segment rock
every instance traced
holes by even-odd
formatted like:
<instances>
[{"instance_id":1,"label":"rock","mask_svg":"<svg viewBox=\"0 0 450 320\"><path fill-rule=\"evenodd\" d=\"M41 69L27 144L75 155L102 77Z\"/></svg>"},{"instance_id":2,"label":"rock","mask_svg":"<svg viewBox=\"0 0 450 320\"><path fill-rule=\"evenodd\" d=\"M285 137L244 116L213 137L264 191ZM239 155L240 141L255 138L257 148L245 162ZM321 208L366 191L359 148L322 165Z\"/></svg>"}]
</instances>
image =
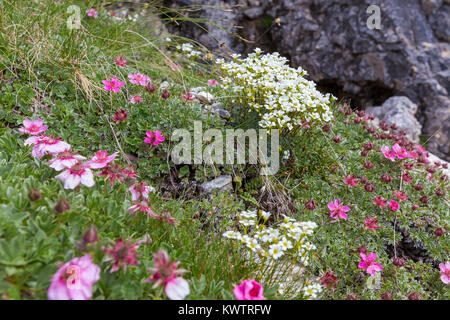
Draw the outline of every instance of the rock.
<instances>
[{"instance_id":1,"label":"rock","mask_svg":"<svg viewBox=\"0 0 450 320\"><path fill-rule=\"evenodd\" d=\"M206 20L217 21L218 27L211 24L202 25L203 29L189 22L171 27L173 31L182 31L183 35L197 39L209 48L219 52L228 51L245 54L260 46L266 53L276 51L290 59L290 64L295 67L300 66L307 70L310 78L318 83L320 88L341 97L350 97L354 108L380 105L391 96L406 96L418 106L417 118L423 127L423 133L431 138L428 144L431 151L441 158L450 159L450 92L448 72L450 64L450 0L444 0L302 0L262 0L256 2L248 0L191 0L194 5L208 5L203 11L192 13ZM370 15L365 11L372 4L380 6L381 20L381 29L369 29L366 24ZM246 13L242 8L256 8L260 8ZM267 27L267 18L272 18L272 27ZM235 34L245 39L251 41L240 41Z\"/></svg>"},{"instance_id":2,"label":"rock","mask_svg":"<svg viewBox=\"0 0 450 320\"><path fill-rule=\"evenodd\" d=\"M222 118L227 119L231 117L231 116L230 112L224 109L223 108L223 103L215 103L213 104L212 104L210 109L213 113L217 114Z\"/></svg>"},{"instance_id":3,"label":"rock","mask_svg":"<svg viewBox=\"0 0 450 320\"><path fill-rule=\"evenodd\" d=\"M218 177L213 180L206 182L200 185L201 192L202 191L207 193L211 193L214 190L223 191L227 190L228 191L232 191L232 177L229 175L223 175Z\"/></svg>"},{"instance_id":4,"label":"rock","mask_svg":"<svg viewBox=\"0 0 450 320\"><path fill-rule=\"evenodd\" d=\"M421 132L421 126L415 117L418 108L419 107L406 97L402 96L394 96L385 101L381 107L370 107L366 109L367 112L372 113L378 118L391 124L394 123L398 126L398 128L407 132L407 137L414 142L418 144Z\"/></svg>"},{"instance_id":5,"label":"rock","mask_svg":"<svg viewBox=\"0 0 450 320\"><path fill-rule=\"evenodd\" d=\"M215 99L214 95L211 94L204 91L203 91L196 93L194 92L192 93L198 101L199 100L202 104L206 104L208 105L212 104L215 100Z\"/></svg>"},{"instance_id":6,"label":"rock","mask_svg":"<svg viewBox=\"0 0 450 320\"><path fill-rule=\"evenodd\" d=\"M256 8L250 8L245 10L244 13L247 17L251 19L255 19L263 15L264 13L264 12L263 8L259 7L254 7Z\"/></svg>"}]
</instances>

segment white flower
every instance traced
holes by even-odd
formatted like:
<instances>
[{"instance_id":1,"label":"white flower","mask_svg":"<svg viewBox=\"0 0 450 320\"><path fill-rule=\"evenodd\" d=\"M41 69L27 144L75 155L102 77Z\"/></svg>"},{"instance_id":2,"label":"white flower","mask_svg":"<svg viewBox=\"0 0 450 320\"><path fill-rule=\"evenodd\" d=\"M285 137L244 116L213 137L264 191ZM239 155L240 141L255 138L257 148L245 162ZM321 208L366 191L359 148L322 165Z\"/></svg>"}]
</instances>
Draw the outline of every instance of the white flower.
<instances>
[{"instance_id":1,"label":"white flower","mask_svg":"<svg viewBox=\"0 0 450 320\"><path fill-rule=\"evenodd\" d=\"M269 246L269 253L274 259L278 259L279 258L283 255L283 251L280 247L280 246L276 244L272 244L274 245Z\"/></svg>"}]
</instances>

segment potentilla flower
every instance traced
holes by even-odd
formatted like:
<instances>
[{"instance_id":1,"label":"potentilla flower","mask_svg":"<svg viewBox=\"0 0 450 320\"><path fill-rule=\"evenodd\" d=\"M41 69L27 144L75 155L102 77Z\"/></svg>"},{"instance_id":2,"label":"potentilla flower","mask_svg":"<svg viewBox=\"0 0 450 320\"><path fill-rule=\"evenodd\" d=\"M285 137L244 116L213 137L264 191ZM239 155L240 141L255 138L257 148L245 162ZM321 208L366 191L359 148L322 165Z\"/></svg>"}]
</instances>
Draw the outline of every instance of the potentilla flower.
<instances>
[{"instance_id":1,"label":"potentilla flower","mask_svg":"<svg viewBox=\"0 0 450 320\"><path fill-rule=\"evenodd\" d=\"M120 56L120 57L114 59L115 64L122 67L126 65L127 65L127 61L124 57Z\"/></svg>"},{"instance_id":2,"label":"potentilla flower","mask_svg":"<svg viewBox=\"0 0 450 320\"><path fill-rule=\"evenodd\" d=\"M143 201L134 201L132 206L125 211L130 214L133 214L137 212L142 212L146 213L147 217L151 217L156 219L160 219L161 217L155 213L146 200L141 200Z\"/></svg>"},{"instance_id":3,"label":"potentilla flower","mask_svg":"<svg viewBox=\"0 0 450 320\"><path fill-rule=\"evenodd\" d=\"M156 130L155 132L147 131L146 130L146 134L147 138L144 139L144 142L149 144L153 144L155 146L159 145L159 144L165 140L165 137L162 135L160 130Z\"/></svg>"},{"instance_id":4,"label":"potentilla flower","mask_svg":"<svg viewBox=\"0 0 450 320\"><path fill-rule=\"evenodd\" d=\"M450 262L448 261L444 264L445 263L440 263L439 266L441 274L441 278L440 276L441 281L445 284L449 284L450 282Z\"/></svg>"},{"instance_id":5,"label":"potentilla flower","mask_svg":"<svg viewBox=\"0 0 450 320\"><path fill-rule=\"evenodd\" d=\"M135 179L137 175L137 173L134 169L132 165L127 165L129 166L124 167L122 171L122 174L126 177L133 179Z\"/></svg>"},{"instance_id":6,"label":"potentilla flower","mask_svg":"<svg viewBox=\"0 0 450 320\"><path fill-rule=\"evenodd\" d=\"M23 127L19 128L19 132L24 133L26 133L32 135L37 135L41 133L46 131L48 128L48 126L43 124L43 119L39 118L35 120L24 119L23 122Z\"/></svg>"},{"instance_id":7,"label":"potentilla flower","mask_svg":"<svg viewBox=\"0 0 450 320\"><path fill-rule=\"evenodd\" d=\"M149 77L143 74L138 73L136 74L129 74L128 77L130 81L130 83L135 84L137 84L143 86L147 86L147 85L151 80Z\"/></svg>"},{"instance_id":8,"label":"potentilla flower","mask_svg":"<svg viewBox=\"0 0 450 320\"><path fill-rule=\"evenodd\" d=\"M68 149L70 149L70 145L59 138L55 138L50 136L44 136L33 136L25 140L24 146L33 144L32 155L37 158L41 158L47 154L53 155L53 156Z\"/></svg>"},{"instance_id":9,"label":"potentilla flower","mask_svg":"<svg viewBox=\"0 0 450 320\"><path fill-rule=\"evenodd\" d=\"M349 175L351 176L346 176L345 179L345 184L346 184L350 186L354 186L358 184L359 181L360 180L356 179L355 175Z\"/></svg>"},{"instance_id":10,"label":"potentilla flower","mask_svg":"<svg viewBox=\"0 0 450 320\"><path fill-rule=\"evenodd\" d=\"M96 17L98 17L98 13L95 9L91 8L92 9L88 9L86 12L88 17L98 18Z\"/></svg>"},{"instance_id":11,"label":"potentilla flower","mask_svg":"<svg viewBox=\"0 0 450 320\"><path fill-rule=\"evenodd\" d=\"M77 163L87 158L84 157L76 154L75 154L68 149L65 150L59 153L52 159L48 161L48 165L55 170L58 171L71 167Z\"/></svg>"},{"instance_id":12,"label":"potentilla flower","mask_svg":"<svg viewBox=\"0 0 450 320\"><path fill-rule=\"evenodd\" d=\"M395 156L399 159L404 159L408 157L409 156L407 151L403 148L402 149L398 143L397 143L393 145L392 150L395 154Z\"/></svg>"},{"instance_id":13,"label":"potentilla flower","mask_svg":"<svg viewBox=\"0 0 450 320\"><path fill-rule=\"evenodd\" d=\"M105 176L107 181L108 179L110 182L111 187L113 186L116 180L120 182L123 182L126 176L124 173L124 168L118 164L112 163L108 163L108 165L104 168L102 172L97 175L100 176Z\"/></svg>"},{"instance_id":14,"label":"potentilla flower","mask_svg":"<svg viewBox=\"0 0 450 320\"><path fill-rule=\"evenodd\" d=\"M213 79L209 79L208 81L207 79L207 85L210 86L214 86L219 84L219 82Z\"/></svg>"},{"instance_id":15,"label":"potentilla flower","mask_svg":"<svg viewBox=\"0 0 450 320\"><path fill-rule=\"evenodd\" d=\"M107 165L115 159L119 152L115 152L108 156L107 151L101 150L94 154L93 158L87 162L87 164L90 168L94 169L98 169L106 167Z\"/></svg>"},{"instance_id":16,"label":"potentilla flower","mask_svg":"<svg viewBox=\"0 0 450 320\"><path fill-rule=\"evenodd\" d=\"M244 280L241 284L234 287L233 292L237 300L263 300L265 299L263 293L263 286L257 282L253 280Z\"/></svg>"},{"instance_id":17,"label":"potentilla flower","mask_svg":"<svg viewBox=\"0 0 450 320\"><path fill-rule=\"evenodd\" d=\"M141 183L137 183L131 186L128 190L131 192L132 196L132 200L135 201L139 199L142 196L143 199L148 200L148 193L151 192L155 191L155 189L154 188L150 186L146 186L142 181Z\"/></svg>"},{"instance_id":18,"label":"potentilla flower","mask_svg":"<svg viewBox=\"0 0 450 320\"><path fill-rule=\"evenodd\" d=\"M113 266L110 272L115 272L121 268L125 272L128 265L138 265L139 263L136 258L136 254L135 250L139 247L139 243L132 244L131 238L125 243L120 237L117 242L114 247L115 248L109 249L104 249L105 253L112 256L108 259L114 261Z\"/></svg>"},{"instance_id":19,"label":"potentilla flower","mask_svg":"<svg viewBox=\"0 0 450 320\"><path fill-rule=\"evenodd\" d=\"M127 118L128 113L127 112L126 110L120 109L113 115L112 119L117 122L125 121Z\"/></svg>"},{"instance_id":20,"label":"potentilla flower","mask_svg":"<svg viewBox=\"0 0 450 320\"><path fill-rule=\"evenodd\" d=\"M396 211L399 210L400 205L399 204L399 203L394 200L392 200L389 202L389 206L392 211Z\"/></svg>"},{"instance_id":21,"label":"potentilla flower","mask_svg":"<svg viewBox=\"0 0 450 320\"><path fill-rule=\"evenodd\" d=\"M93 174L89 167L89 163L82 163L78 161L70 167L66 167L66 169L55 177L64 183L64 189L74 189L81 184L82 184L88 187L92 187L95 183Z\"/></svg>"},{"instance_id":22,"label":"potentilla flower","mask_svg":"<svg viewBox=\"0 0 450 320\"><path fill-rule=\"evenodd\" d=\"M372 218L366 217L366 219L364 223L366 227L370 230L375 230L379 228L381 227L379 226L377 226L378 220L377 221L376 217Z\"/></svg>"},{"instance_id":23,"label":"potentilla flower","mask_svg":"<svg viewBox=\"0 0 450 320\"><path fill-rule=\"evenodd\" d=\"M380 194L380 196L374 198L374 204L382 208L382 207L386 207L386 204L387 200L383 199L383 198Z\"/></svg>"},{"instance_id":24,"label":"potentilla flower","mask_svg":"<svg viewBox=\"0 0 450 320\"><path fill-rule=\"evenodd\" d=\"M52 277L50 286L47 293L48 300L89 300L92 296L92 287L100 278L100 268L92 262L90 254L86 254L85 256L78 258L74 258L60 267L56 273Z\"/></svg>"},{"instance_id":25,"label":"potentilla flower","mask_svg":"<svg viewBox=\"0 0 450 320\"><path fill-rule=\"evenodd\" d=\"M320 280L321 284L328 288L332 288L336 286L337 282L337 278L332 271L330 272L327 271L324 275Z\"/></svg>"},{"instance_id":26,"label":"potentilla flower","mask_svg":"<svg viewBox=\"0 0 450 320\"><path fill-rule=\"evenodd\" d=\"M386 158L392 161L395 161L396 155L397 154L393 151L387 146L383 146L382 148L381 146L381 151L385 157Z\"/></svg>"},{"instance_id":27,"label":"potentilla flower","mask_svg":"<svg viewBox=\"0 0 450 320\"><path fill-rule=\"evenodd\" d=\"M368 255L365 255L367 254L361 252L360 255L362 260L358 263L358 268L362 268L364 270L372 276L377 272L381 272L383 268L381 264L374 262L377 258L377 254L372 252Z\"/></svg>"},{"instance_id":28,"label":"potentilla flower","mask_svg":"<svg viewBox=\"0 0 450 320\"><path fill-rule=\"evenodd\" d=\"M159 249L157 254L153 254L155 267L148 270L153 274L144 282L154 282L154 288L158 286L163 286L167 297L172 300L183 300L190 292L188 282L180 276L187 272L185 269L177 269L180 262L176 261L172 262L169 256L165 250Z\"/></svg>"},{"instance_id":29,"label":"potentilla flower","mask_svg":"<svg viewBox=\"0 0 450 320\"><path fill-rule=\"evenodd\" d=\"M395 196L401 201L405 200L409 197L406 195L401 191L394 191Z\"/></svg>"},{"instance_id":30,"label":"potentilla flower","mask_svg":"<svg viewBox=\"0 0 450 320\"><path fill-rule=\"evenodd\" d=\"M346 213L350 211L350 207L348 206L343 206L340 200L337 199L333 202L328 203L328 207L330 211L330 215L333 219L337 219L341 218L342 219L347 220L348 217Z\"/></svg>"},{"instance_id":31,"label":"potentilla flower","mask_svg":"<svg viewBox=\"0 0 450 320\"><path fill-rule=\"evenodd\" d=\"M119 81L117 77L113 77L110 81L105 80L101 80L104 85L104 89L108 91L119 92L121 87L126 83L122 81Z\"/></svg>"},{"instance_id":32,"label":"potentilla flower","mask_svg":"<svg viewBox=\"0 0 450 320\"><path fill-rule=\"evenodd\" d=\"M130 102L133 104L140 103L138 102L142 101L142 97L139 95L135 95L130 97Z\"/></svg>"},{"instance_id":33,"label":"potentilla flower","mask_svg":"<svg viewBox=\"0 0 450 320\"><path fill-rule=\"evenodd\" d=\"M181 95L184 100L190 101L194 101L195 99L193 95L189 93L185 94L183 94Z\"/></svg>"}]
</instances>

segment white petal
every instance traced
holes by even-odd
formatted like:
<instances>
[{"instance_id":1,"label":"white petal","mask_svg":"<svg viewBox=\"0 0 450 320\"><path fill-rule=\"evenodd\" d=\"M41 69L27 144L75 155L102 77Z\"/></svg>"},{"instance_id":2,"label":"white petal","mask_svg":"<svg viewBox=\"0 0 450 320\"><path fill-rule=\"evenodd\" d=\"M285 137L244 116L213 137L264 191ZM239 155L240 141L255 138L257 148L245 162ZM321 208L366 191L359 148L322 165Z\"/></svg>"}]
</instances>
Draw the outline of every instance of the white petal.
<instances>
[{"instance_id":1,"label":"white petal","mask_svg":"<svg viewBox=\"0 0 450 320\"><path fill-rule=\"evenodd\" d=\"M170 281L165 287L165 292L168 298L172 300L183 300L190 293L189 286L188 282L184 279L180 277L179 277Z\"/></svg>"}]
</instances>

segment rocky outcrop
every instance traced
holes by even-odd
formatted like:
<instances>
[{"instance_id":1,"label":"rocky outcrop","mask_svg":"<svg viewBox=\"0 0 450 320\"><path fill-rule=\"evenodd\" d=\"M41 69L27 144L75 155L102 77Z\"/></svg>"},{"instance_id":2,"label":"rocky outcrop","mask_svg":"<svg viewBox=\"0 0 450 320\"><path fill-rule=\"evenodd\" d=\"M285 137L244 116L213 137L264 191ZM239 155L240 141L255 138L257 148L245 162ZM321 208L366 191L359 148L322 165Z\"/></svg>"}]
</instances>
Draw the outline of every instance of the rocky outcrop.
<instances>
[{"instance_id":1,"label":"rocky outcrop","mask_svg":"<svg viewBox=\"0 0 450 320\"><path fill-rule=\"evenodd\" d=\"M380 105L391 96L405 96L420 107L416 115L423 127L423 133L430 137L428 149L440 157L450 160L450 43L450 0L227 0L185 0L181 1L166 1L166 5L177 7L196 4L208 6L201 10L191 10L189 14L208 20L214 20L216 26L209 24L202 25L207 32L191 23L179 24L175 27L183 30L183 34L192 37L213 50L247 53L257 46L267 51L277 51L290 58L292 66L301 66L308 71L311 79L317 81L322 88L342 98L351 98L353 106L364 108L368 106ZM366 12L369 5L378 5L381 11L381 29L369 29L366 22L371 14Z\"/></svg>"},{"instance_id":2,"label":"rocky outcrop","mask_svg":"<svg viewBox=\"0 0 450 320\"><path fill-rule=\"evenodd\" d=\"M415 117L418 108L419 107L406 97L402 96L394 96L385 101L381 107L370 107L366 109L369 113L374 114L378 119L383 120L390 124L396 124L398 128L405 131L407 138L416 143L419 142L421 131L421 126Z\"/></svg>"}]
</instances>

